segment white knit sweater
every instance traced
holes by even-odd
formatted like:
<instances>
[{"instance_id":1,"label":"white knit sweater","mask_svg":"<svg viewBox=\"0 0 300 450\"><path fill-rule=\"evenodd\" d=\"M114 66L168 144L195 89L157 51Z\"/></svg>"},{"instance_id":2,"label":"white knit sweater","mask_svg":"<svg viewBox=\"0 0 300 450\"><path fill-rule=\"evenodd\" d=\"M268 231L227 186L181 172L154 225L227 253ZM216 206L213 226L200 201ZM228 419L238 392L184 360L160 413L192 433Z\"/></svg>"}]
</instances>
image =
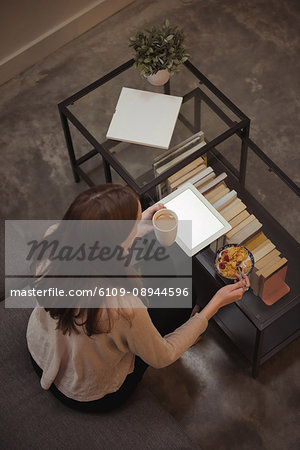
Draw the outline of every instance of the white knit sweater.
<instances>
[{"instance_id":1,"label":"white knit sweater","mask_svg":"<svg viewBox=\"0 0 300 450\"><path fill-rule=\"evenodd\" d=\"M36 306L30 317L27 330L27 341L29 350L34 360L43 370L41 381L41 387L48 390L52 383L67 397L80 401L90 401L102 398L106 394L117 391L124 381L127 375L133 371L135 355L141 357L146 363L155 368L161 368L174 362L193 344L200 334L204 332L207 326L207 319L203 314L198 313L173 332L163 337L160 334L153 324L147 310L141 301L135 298L134 302L133 317L130 323L115 311L116 316L112 330L108 333L96 334L89 338L79 326L79 334L73 333L64 335L61 331L56 329L57 322L42 308Z\"/></svg>"}]
</instances>

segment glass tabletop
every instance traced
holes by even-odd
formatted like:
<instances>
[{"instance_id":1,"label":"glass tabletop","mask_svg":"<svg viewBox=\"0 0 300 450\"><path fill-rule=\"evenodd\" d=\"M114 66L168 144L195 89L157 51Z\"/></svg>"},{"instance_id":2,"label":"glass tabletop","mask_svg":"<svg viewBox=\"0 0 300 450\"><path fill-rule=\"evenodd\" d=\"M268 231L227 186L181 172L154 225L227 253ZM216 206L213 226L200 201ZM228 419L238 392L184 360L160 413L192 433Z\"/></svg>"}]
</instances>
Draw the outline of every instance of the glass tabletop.
<instances>
[{"instance_id":1,"label":"glass tabletop","mask_svg":"<svg viewBox=\"0 0 300 450\"><path fill-rule=\"evenodd\" d=\"M202 130L204 134L203 152L205 143L211 142L228 130L235 124L241 122L241 117L224 104L224 102L213 93L210 87L202 83L197 76L193 74L188 67L183 66L181 71L173 75L167 85L158 87L151 85L145 78L141 77L137 70L130 66L125 70L110 77L109 74L103 78L105 82L86 93L83 90L80 98L66 105L68 109L93 138L100 144L100 153L102 148L109 152L112 157L112 166L120 174L120 167L140 188L144 187L152 180L164 171L164 165L162 171L155 171L155 162L163 157L175 147L178 149L183 141L192 139L193 135ZM121 92L123 87L131 88L159 93L168 93L175 96L183 97L183 101L168 150L136 144L117 141L107 140L106 135ZM199 150L199 146L190 145L188 155ZM170 164L166 166L170 168Z\"/></svg>"}]
</instances>

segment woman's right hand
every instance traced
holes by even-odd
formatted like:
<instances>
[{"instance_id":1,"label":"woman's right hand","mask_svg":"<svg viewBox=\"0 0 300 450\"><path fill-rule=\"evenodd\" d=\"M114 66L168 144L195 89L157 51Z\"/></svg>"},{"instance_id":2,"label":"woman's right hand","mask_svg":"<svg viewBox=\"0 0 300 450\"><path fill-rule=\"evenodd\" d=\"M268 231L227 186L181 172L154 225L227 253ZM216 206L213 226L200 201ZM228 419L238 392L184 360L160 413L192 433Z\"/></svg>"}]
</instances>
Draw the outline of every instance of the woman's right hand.
<instances>
[{"instance_id":1,"label":"woman's right hand","mask_svg":"<svg viewBox=\"0 0 300 450\"><path fill-rule=\"evenodd\" d=\"M206 317L208 321L214 314L216 314L219 309L224 306L234 302L240 300L245 292L245 288L251 286L248 277L243 273L243 279L233 284L227 285L218 290L208 304L203 308L202 312Z\"/></svg>"},{"instance_id":2,"label":"woman's right hand","mask_svg":"<svg viewBox=\"0 0 300 450\"><path fill-rule=\"evenodd\" d=\"M241 299L245 291L244 287L248 286L249 288L250 284L248 277L244 274L243 280L241 280L233 284L227 285L218 290L214 297L218 304L220 308L221 307L239 300Z\"/></svg>"}]
</instances>

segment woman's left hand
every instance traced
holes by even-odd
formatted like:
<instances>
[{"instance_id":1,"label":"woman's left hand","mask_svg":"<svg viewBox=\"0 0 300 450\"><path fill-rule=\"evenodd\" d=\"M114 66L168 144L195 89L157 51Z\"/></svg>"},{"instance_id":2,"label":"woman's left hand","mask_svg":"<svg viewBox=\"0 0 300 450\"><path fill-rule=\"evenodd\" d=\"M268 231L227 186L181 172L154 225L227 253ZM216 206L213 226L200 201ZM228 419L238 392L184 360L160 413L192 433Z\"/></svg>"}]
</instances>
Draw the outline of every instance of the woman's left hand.
<instances>
[{"instance_id":1,"label":"woman's left hand","mask_svg":"<svg viewBox=\"0 0 300 450\"><path fill-rule=\"evenodd\" d=\"M158 204L153 205L148 208L144 211L142 212L142 216L140 221L138 225L138 229L136 237L142 237L152 231L153 229L152 219L154 214L158 211L165 208L165 207L162 203L158 203Z\"/></svg>"}]
</instances>

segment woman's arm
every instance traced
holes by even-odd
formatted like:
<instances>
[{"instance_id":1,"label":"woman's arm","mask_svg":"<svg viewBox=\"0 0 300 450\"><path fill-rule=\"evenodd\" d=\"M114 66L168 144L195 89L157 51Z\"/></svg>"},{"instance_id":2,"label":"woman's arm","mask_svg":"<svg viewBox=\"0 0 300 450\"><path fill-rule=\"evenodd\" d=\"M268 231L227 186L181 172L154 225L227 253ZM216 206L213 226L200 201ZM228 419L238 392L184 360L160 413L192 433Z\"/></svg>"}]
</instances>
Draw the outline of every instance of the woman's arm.
<instances>
[{"instance_id":1,"label":"woman's arm","mask_svg":"<svg viewBox=\"0 0 300 450\"><path fill-rule=\"evenodd\" d=\"M197 314L173 332L163 337L153 324L146 308L135 309L131 325L127 330L126 337L128 346L131 352L140 357L148 364L155 368L161 368L169 365L178 359L187 349L193 345L198 336L204 332L207 326L208 322L205 316L201 313Z\"/></svg>"},{"instance_id":2,"label":"woman's arm","mask_svg":"<svg viewBox=\"0 0 300 450\"><path fill-rule=\"evenodd\" d=\"M173 332L163 337L160 334L153 324L146 308L139 308L135 309L135 315L132 321L132 325L128 329L126 335L127 343L130 351L143 359L146 363L155 368L159 368L167 366L175 361L190 347L194 344L207 327L208 321L221 307L225 305L241 299L244 292L244 286L249 283L248 277L244 277L244 279L234 284L225 286L219 290L201 312L196 314L180 327Z\"/></svg>"}]
</instances>

